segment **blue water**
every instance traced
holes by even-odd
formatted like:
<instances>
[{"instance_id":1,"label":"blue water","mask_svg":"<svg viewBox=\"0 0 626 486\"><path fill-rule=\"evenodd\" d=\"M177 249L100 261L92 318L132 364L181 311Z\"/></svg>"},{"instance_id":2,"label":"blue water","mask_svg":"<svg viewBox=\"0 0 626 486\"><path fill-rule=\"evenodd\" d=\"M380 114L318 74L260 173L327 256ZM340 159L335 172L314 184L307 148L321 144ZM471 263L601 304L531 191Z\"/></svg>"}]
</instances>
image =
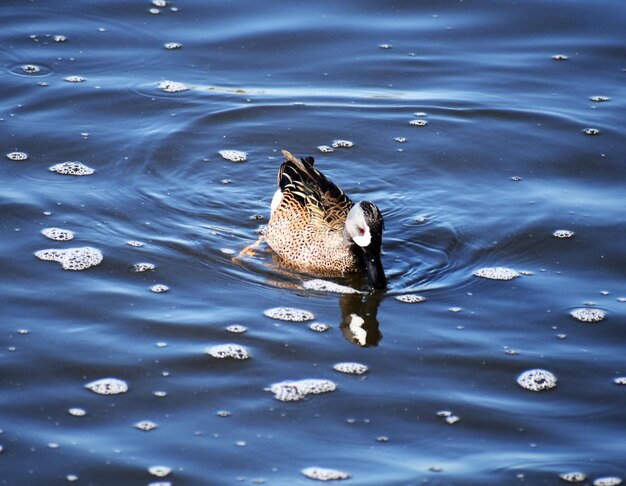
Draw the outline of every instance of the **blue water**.
<instances>
[{"instance_id":1,"label":"blue water","mask_svg":"<svg viewBox=\"0 0 626 486\"><path fill-rule=\"evenodd\" d=\"M626 235L625 208L626 3L607 0L588 1L258 2L173 1L153 14L151 2L120 0L78 2L6 0L0 5L0 269L0 447L0 484L44 484L316 484L300 472L311 465L350 472L350 485L405 485L566 484L558 475L581 470L589 483L604 476L626 477L626 387L613 381L626 375ZM391 283L386 294L355 295L306 290L302 284L316 277L281 267L263 242L250 257L237 253L255 242L269 215L282 149L316 158L316 165L355 200L374 200L385 216L383 263ZM310 378L332 379L338 390L292 403L278 401L265 389L275 382ZM103 263L78 273L35 257L35 251L86 246L102 251ZM306 309L332 328L326 333L313 333L306 324L270 320L263 312L278 305ZM557 388L537 394L515 383L520 372L543 367L558 376ZM88 382L109 376L126 381L128 393L103 397L84 389ZM212 359L206 347L230 342L245 346L253 357L246 361ZM524 272L509 282L474 277L477 268L500 266ZM96 173L78 178L50 172L50 165L79 160ZM577 308L599 308L607 316L600 323L580 323L569 314ZM347 376L332 369L344 360L368 365L365 376ZM352 313L364 319L368 346L358 345L349 325ZM51 226L74 231L74 241L53 242L40 233ZM219 150L244 150L248 161L239 164L221 158ZM322 154L317 146L349 139L355 146ZM189 90L173 94L158 87L166 79L186 84ZM426 301L409 305L394 298L406 294L422 294ZM153 465L169 466L171 473L161 480L148 471ZM359 277L333 281L362 290L365 281ZM131 272L133 263L154 263L154 272ZM133 426L144 419L158 426L147 433ZM14 162L3 154L24 151L28 159ZM249 328L243 335L225 331L233 323ZM444 410L460 418L453 425L437 414ZM560 228L575 232L571 239L552 236ZM154 284L168 285L169 293L150 292ZM74 406L87 411L82 418L67 413ZM164 49L167 42L180 42L181 49ZM85 82L65 82L67 76L82 76ZM28 63L40 68L35 74L21 68Z\"/></svg>"}]
</instances>

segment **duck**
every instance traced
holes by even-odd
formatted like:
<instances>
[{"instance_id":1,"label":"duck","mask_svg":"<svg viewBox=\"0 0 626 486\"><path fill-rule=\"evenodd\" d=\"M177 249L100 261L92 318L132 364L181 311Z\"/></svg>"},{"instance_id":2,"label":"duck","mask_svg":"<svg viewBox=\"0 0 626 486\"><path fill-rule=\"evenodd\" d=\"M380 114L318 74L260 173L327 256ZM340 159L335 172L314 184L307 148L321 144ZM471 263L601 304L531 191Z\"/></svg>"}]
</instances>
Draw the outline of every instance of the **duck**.
<instances>
[{"instance_id":1,"label":"duck","mask_svg":"<svg viewBox=\"0 0 626 486\"><path fill-rule=\"evenodd\" d=\"M344 275L353 272L366 271L369 286L374 290L384 290L388 285L381 259L381 253L384 219L378 207L370 201L353 202L345 193L315 167L313 157L297 158L286 150L282 150L285 159L278 171L278 187L271 202L270 218L265 231L266 242L282 261L299 270L315 273Z\"/></svg>"}]
</instances>

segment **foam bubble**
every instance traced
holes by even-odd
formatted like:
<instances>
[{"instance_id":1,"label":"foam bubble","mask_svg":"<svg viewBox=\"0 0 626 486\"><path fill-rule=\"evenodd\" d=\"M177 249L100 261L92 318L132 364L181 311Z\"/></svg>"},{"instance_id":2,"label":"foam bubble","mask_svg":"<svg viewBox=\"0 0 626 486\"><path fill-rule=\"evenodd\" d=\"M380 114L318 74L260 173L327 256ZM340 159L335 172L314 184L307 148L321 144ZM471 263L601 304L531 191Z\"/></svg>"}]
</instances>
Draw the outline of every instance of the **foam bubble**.
<instances>
[{"instance_id":1,"label":"foam bubble","mask_svg":"<svg viewBox=\"0 0 626 486\"><path fill-rule=\"evenodd\" d=\"M210 347L206 349L206 353L215 358L221 359L225 359L229 358L239 360L244 360L250 358L250 354L248 350L244 347L240 345L234 344L225 344L215 345Z\"/></svg>"},{"instance_id":2,"label":"foam bubble","mask_svg":"<svg viewBox=\"0 0 626 486\"><path fill-rule=\"evenodd\" d=\"M405 303L420 303L425 301L426 299L425 297L415 294L404 294L406 295L401 295L394 297L399 301Z\"/></svg>"},{"instance_id":3,"label":"foam bubble","mask_svg":"<svg viewBox=\"0 0 626 486\"><path fill-rule=\"evenodd\" d=\"M581 308L571 311L570 313L574 318L582 322L590 323L594 323L602 321L605 317L605 313L603 310L595 308Z\"/></svg>"},{"instance_id":4,"label":"foam bubble","mask_svg":"<svg viewBox=\"0 0 626 486\"><path fill-rule=\"evenodd\" d=\"M560 478L567 482L573 483L577 483L582 482L586 480L586 475L581 472L575 471L573 472L563 473L559 475Z\"/></svg>"},{"instance_id":5,"label":"foam bubble","mask_svg":"<svg viewBox=\"0 0 626 486\"><path fill-rule=\"evenodd\" d=\"M80 83L86 81L86 78L82 77L83 76L71 75L73 76L68 76L64 78L65 81L73 83Z\"/></svg>"},{"instance_id":6,"label":"foam bubble","mask_svg":"<svg viewBox=\"0 0 626 486\"><path fill-rule=\"evenodd\" d=\"M622 484L622 479L618 477L600 477L602 478L598 478L593 482L593 486L616 486Z\"/></svg>"},{"instance_id":7,"label":"foam bubble","mask_svg":"<svg viewBox=\"0 0 626 486\"><path fill-rule=\"evenodd\" d=\"M149 473L157 477L164 477L168 476L171 472L171 468L167 466L159 465L155 466L152 466L148 468Z\"/></svg>"},{"instance_id":8,"label":"foam bubble","mask_svg":"<svg viewBox=\"0 0 626 486\"><path fill-rule=\"evenodd\" d=\"M334 149L331 147L327 145L321 145L317 147L320 152L325 153L330 153L334 152Z\"/></svg>"},{"instance_id":9,"label":"foam bubble","mask_svg":"<svg viewBox=\"0 0 626 486\"><path fill-rule=\"evenodd\" d=\"M474 273L474 275L480 277L489 279L500 280L510 280L514 278L519 277L519 273L516 271L506 267L486 267L478 269Z\"/></svg>"},{"instance_id":10,"label":"foam bubble","mask_svg":"<svg viewBox=\"0 0 626 486\"><path fill-rule=\"evenodd\" d=\"M182 48L182 44L175 42L169 42L164 44L164 48L167 50L174 50Z\"/></svg>"},{"instance_id":11,"label":"foam bubble","mask_svg":"<svg viewBox=\"0 0 626 486\"><path fill-rule=\"evenodd\" d=\"M242 325L234 324L235 325L230 325L225 328L229 332L237 334L244 333L247 331L247 327L246 327Z\"/></svg>"},{"instance_id":12,"label":"foam bubble","mask_svg":"<svg viewBox=\"0 0 626 486\"><path fill-rule=\"evenodd\" d=\"M152 0L152 4L156 7L158 7L163 8L167 6L167 4L166 0Z\"/></svg>"},{"instance_id":13,"label":"foam bubble","mask_svg":"<svg viewBox=\"0 0 626 486\"><path fill-rule=\"evenodd\" d=\"M74 239L74 234L72 231L59 228L53 227L51 228L47 228L41 231L43 235L52 240L59 241L68 241Z\"/></svg>"},{"instance_id":14,"label":"foam bubble","mask_svg":"<svg viewBox=\"0 0 626 486\"><path fill-rule=\"evenodd\" d=\"M128 391L128 386L126 382L122 380L114 378L104 378L88 383L84 387L92 391L97 394L104 395L114 395L124 393Z\"/></svg>"},{"instance_id":15,"label":"foam bubble","mask_svg":"<svg viewBox=\"0 0 626 486\"><path fill-rule=\"evenodd\" d=\"M391 49L392 47L392 45L390 44L381 44L380 43L379 48L384 49Z\"/></svg>"},{"instance_id":16,"label":"foam bubble","mask_svg":"<svg viewBox=\"0 0 626 486\"><path fill-rule=\"evenodd\" d=\"M395 137L394 140L399 143L404 143L408 140L404 137Z\"/></svg>"},{"instance_id":17,"label":"foam bubble","mask_svg":"<svg viewBox=\"0 0 626 486\"><path fill-rule=\"evenodd\" d=\"M584 130L583 128L583 133L590 136L595 136L600 134L600 130L595 128L585 128Z\"/></svg>"},{"instance_id":18,"label":"foam bubble","mask_svg":"<svg viewBox=\"0 0 626 486\"><path fill-rule=\"evenodd\" d=\"M309 290L313 290L325 292L344 293L352 294L355 293L360 293L356 289L346 286L338 284L333 282L320 279L313 279L303 283L303 287Z\"/></svg>"},{"instance_id":19,"label":"foam bubble","mask_svg":"<svg viewBox=\"0 0 626 486\"><path fill-rule=\"evenodd\" d=\"M81 176L94 174L95 170L91 168L78 161L67 161L62 163L56 164L50 167L49 170L50 171L65 175Z\"/></svg>"},{"instance_id":20,"label":"foam bubble","mask_svg":"<svg viewBox=\"0 0 626 486\"><path fill-rule=\"evenodd\" d=\"M606 96L594 96L590 97L590 100L594 102L605 102L610 100L610 98Z\"/></svg>"},{"instance_id":21,"label":"foam bubble","mask_svg":"<svg viewBox=\"0 0 626 486\"><path fill-rule=\"evenodd\" d=\"M138 422L133 426L136 428L143 431L149 431L154 429L158 427L157 424L149 420L145 420Z\"/></svg>"},{"instance_id":22,"label":"foam bubble","mask_svg":"<svg viewBox=\"0 0 626 486\"><path fill-rule=\"evenodd\" d=\"M140 247L144 246L144 243L139 241L132 240L127 242L128 245L134 247Z\"/></svg>"},{"instance_id":23,"label":"foam bubble","mask_svg":"<svg viewBox=\"0 0 626 486\"><path fill-rule=\"evenodd\" d=\"M155 265L151 263L141 262L142 263L137 263L133 265L132 264L131 270L132 272L139 273L151 271L155 270Z\"/></svg>"},{"instance_id":24,"label":"foam bubble","mask_svg":"<svg viewBox=\"0 0 626 486\"><path fill-rule=\"evenodd\" d=\"M615 384L622 385L626 385L626 376L621 376L623 377L617 377L613 380Z\"/></svg>"},{"instance_id":25,"label":"foam bubble","mask_svg":"<svg viewBox=\"0 0 626 486\"><path fill-rule=\"evenodd\" d=\"M460 422L460 417L455 415L451 415L445 418L446 423L450 424L451 425L457 423L459 420Z\"/></svg>"},{"instance_id":26,"label":"foam bubble","mask_svg":"<svg viewBox=\"0 0 626 486\"><path fill-rule=\"evenodd\" d=\"M150 286L150 291L156 293L164 293L169 291L169 287L167 285L161 284L156 284L151 287Z\"/></svg>"},{"instance_id":27,"label":"foam bubble","mask_svg":"<svg viewBox=\"0 0 626 486\"><path fill-rule=\"evenodd\" d=\"M271 318L279 320L298 322L301 322L309 320L313 320L315 318L314 314L308 311L300 309L288 307L276 307L264 311L264 315Z\"/></svg>"},{"instance_id":28,"label":"foam bubble","mask_svg":"<svg viewBox=\"0 0 626 486\"><path fill-rule=\"evenodd\" d=\"M297 381L286 381L274 384L267 390L273 392L276 400L283 401L298 401L303 400L308 394L318 394L330 392L336 390L337 386L333 381L322 379L305 379Z\"/></svg>"},{"instance_id":29,"label":"foam bubble","mask_svg":"<svg viewBox=\"0 0 626 486\"><path fill-rule=\"evenodd\" d=\"M309 329L316 332L325 332L329 330L331 327L327 324L319 322L314 322L308 325Z\"/></svg>"},{"instance_id":30,"label":"foam bubble","mask_svg":"<svg viewBox=\"0 0 626 486\"><path fill-rule=\"evenodd\" d=\"M332 147L335 148L349 148L354 146L354 143L351 141L338 139L340 140L334 140L332 143Z\"/></svg>"},{"instance_id":31,"label":"foam bubble","mask_svg":"<svg viewBox=\"0 0 626 486\"><path fill-rule=\"evenodd\" d=\"M428 121L419 119L417 120L411 120L409 123L410 125L415 126L426 126L428 125Z\"/></svg>"},{"instance_id":32,"label":"foam bubble","mask_svg":"<svg viewBox=\"0 0 626 486\"><path fill-rule=\"evenodd\" d=\"M427 115L427 113L423 112L416 112L415 111L414 116L419 117L426 117Z\"/></svg>"},{"instance_id":33,"label":"foam bubble","mask_svg":"<svg viewBox=\"0 0 626 486\"><path fill-rule=\"evenodd\" d=\"M77 271L84 270L101 263L103 259L102 253L97 249L90 247L78 247L80 248L60 249L46 249L35 252L35 256L42 260L51 261L55 261L62 264L63 269Z\"/></svg>"},{"instance_id":34,"label":"foam bubble","mask_svg":"<svg viewBox=\"0 0 626 486\"><path fill-rule=\"evenodd\" d=\"M566 230L563 229L554 231L553 236L557 238L570 238L574 236L574 232L570 230Z\"/></svg>"},{"instance_id":35,"label":"foam bubble","mask_svg":"<svg viewBox=\"0 0 626 486\"><path fill-rule=\"evenodd\" d=\"M40 72L41 70L42 69L38 66L33 64L26 64L21 66L22 71L28 74L36 74Z\"/></svg>"},{"instance_id":36,"label":"foam bubble","mask_svg":"<svg viewBox=\"0 0 626 486\"><path fill-rule=\"evenodd\" d=\"M564 61L569 59L569 56L562 54L556 54L552 56L551 56L553 60L560 61Z\"/></svg>"},{"instance_id":37,"label":"foam bubble","mask_svg":"<svg viewBox=\"0 0 626 486\"><path fill-rule=\"evenodd\" d=\"M182 83L168 80L164 80L166 81L162 81L158 84L158 88L165 92L172 93L181 92L189 90L189 86Z\"/></svg>"},{"instance_id":38,"label":"foam bubble","mask_svg":"<svg viewBox=\"0 0 626 486\"><path fill-rule=\"evenodd\" d=\"M522 387L528 390L536 392L547 390L555 387L557 383L557 379L555 375L548 371L543 369L531 369L533 370L528 370L520 374L517 379L517 383Z\"/></svg>"},{"instance_id":39,"label":"foam bubble","mask_svg":"<svg viewBox=\"0 0 626 486\"><path fill-rule=\"evenodd\" d=\"M23 161L27 159L28 155L27 154L23 152L15 151L16 152L7 153L6 156L9 159L13 161Z\"/></svg>"},{"instance_id":40,"label":"foam bubble","mask_svg":"<svg viewBox=\"0 0 626 486\"><path fill-rule=\"evenodd\" d=\"M368 367L363 364L355 362L341 362L334 365L333 369L339 372L347 374L353 374L360 375L365 373L368 371Z\"/></svg>"},{"instance_id":41,"label":"foam bubble","mask_svg":"<svg viewBox=\"0 0 626 486\"><path fill-rule=\"evenodd\" d=\"M73 416L77 417L81 417L86 415L86 411L84 409L76 407L75 407L68 409L68 413Z\"/></svg>"},{"instance_id":42,"label":"foam bubble","mask_svg":"<svg viewBox=\"0 0 626 486\"><path fill-rule=\"evenodd\" d=\"M62 43L67 41L67 37L63 35L54 35L53 37L53 41L58 43Z\"/></svg>"},{"instance_id":43,"label":"foam bubble","mask_svg":"<svg viewBox=\"0 0 626 486\"><path fill-rule=\"evenodd\" d=\"M233 162L245 162L247 159L247 153L242 151L234 150L220 150L219 153L224 159Z\"/></svg>"},{"instance_id":44,"label":"foam bubble","mask_svg":"<svg viewBox=\"0 0 626 486\"><path fill-rule=\"evenodd\" d=\"M311 479L316 480L323 481L340 480L347 479L351 477L350 473L338 470L326 468L318 467L309 467L301 470L302 474Z\"/></svg>"}]
</instances>

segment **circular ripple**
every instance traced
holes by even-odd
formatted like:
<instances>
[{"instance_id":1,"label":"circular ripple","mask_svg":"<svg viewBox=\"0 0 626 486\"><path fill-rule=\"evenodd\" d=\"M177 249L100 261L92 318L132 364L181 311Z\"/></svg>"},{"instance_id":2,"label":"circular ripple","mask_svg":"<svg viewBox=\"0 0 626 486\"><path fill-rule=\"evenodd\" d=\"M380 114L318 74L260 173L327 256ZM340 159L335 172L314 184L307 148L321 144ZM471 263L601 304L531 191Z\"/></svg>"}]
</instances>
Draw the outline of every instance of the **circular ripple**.
<instances>
[{"instance_id":1,"label":"circular ripple","mask_svg":"<svg viewBox=\"0 0 626 486\"><path fill-rule=\"evenodd\" d=\"M53 72L51 68L43 64L28 63L20 62L9 64L8 69L10 73L17 76L32 77L40 77L49 76Z\"/></svg>"}]
</instances>

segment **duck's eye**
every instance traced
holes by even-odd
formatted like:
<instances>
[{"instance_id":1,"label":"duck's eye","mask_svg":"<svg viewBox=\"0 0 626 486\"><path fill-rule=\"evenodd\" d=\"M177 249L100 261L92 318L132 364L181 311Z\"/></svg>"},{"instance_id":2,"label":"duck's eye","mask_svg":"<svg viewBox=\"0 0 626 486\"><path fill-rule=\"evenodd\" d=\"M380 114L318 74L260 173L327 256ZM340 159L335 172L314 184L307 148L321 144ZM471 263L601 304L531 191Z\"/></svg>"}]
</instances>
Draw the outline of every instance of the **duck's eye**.
<instances>
[{"instance_id":1,"label":"duck's eye","mask_svg":"<svg viewBox=\"0 0 626 486\"><path fill-rule=\"evenodd\" d=\"M358 232L360 236L363 236L365 233L365 229L362 227L358 227Z\"/></svg>"}]
</instances>

